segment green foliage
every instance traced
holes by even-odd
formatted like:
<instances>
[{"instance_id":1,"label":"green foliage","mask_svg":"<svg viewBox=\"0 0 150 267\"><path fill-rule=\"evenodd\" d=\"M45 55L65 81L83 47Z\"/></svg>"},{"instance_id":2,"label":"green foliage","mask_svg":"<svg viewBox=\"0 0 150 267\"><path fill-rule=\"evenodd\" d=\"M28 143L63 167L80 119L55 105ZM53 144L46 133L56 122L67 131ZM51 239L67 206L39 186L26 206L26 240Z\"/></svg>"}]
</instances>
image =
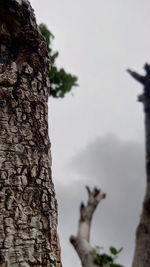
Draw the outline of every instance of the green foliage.
<instances>
[{"instance_id":1,"label":"green foliage","mask_svg":"<svg viewBox=\"0 0 150 267\"><path fill-rule=\"evenodd\" d=\"M118 250L114 247L110 247L109 250L109 254L104 253L100 253L100 249L101 251L102 249L101 247L97 247L93 250L92 255L93 253L93 259L94 263L98 266L105 267L123 267L123 266L116 263L116 259L118 258L118 254L122 251L122 248Z\"/></svg>"},{"instance_id":2,"label":"green foliage","mask_svg":"<svg viewBox=\"0 0 150 267\"><path fill-rule=\"evenodd\" d=\"M56 64L56 60L59 54L58 52L54 52L52 49L52 42L54 38L54 36L48 29L45 24L44 25L43 23L39 25L40 30L46 41L47 45L47 47L50 59L51 59L51 68L49 71L49 76L51 85L50 86L50 96L54 97L55 98L63 98L66 94L66 93L70 92L73 86L77 86L78 85L77 82L78 78L77 77L66 72L63 68L59 69L57 68Z\"/></svg>"}]
</instances>

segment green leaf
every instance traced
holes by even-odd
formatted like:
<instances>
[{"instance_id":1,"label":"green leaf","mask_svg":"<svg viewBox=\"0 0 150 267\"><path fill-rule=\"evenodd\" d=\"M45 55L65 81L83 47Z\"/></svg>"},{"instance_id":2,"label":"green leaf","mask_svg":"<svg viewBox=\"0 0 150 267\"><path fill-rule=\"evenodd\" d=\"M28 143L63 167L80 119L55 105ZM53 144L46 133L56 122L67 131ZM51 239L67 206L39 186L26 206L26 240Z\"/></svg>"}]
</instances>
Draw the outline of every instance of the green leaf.
<instances>
[{"instance_id":1,"label":"green leaf","mask_svg":"<svg viewBox=\"0 0 150 267\"><path fill-rule=\"evenodd\" d=\"M112 255L117 255L118 253L117 249L114 247L110 247L109 249Z\"/></svg>"}]
</instances>

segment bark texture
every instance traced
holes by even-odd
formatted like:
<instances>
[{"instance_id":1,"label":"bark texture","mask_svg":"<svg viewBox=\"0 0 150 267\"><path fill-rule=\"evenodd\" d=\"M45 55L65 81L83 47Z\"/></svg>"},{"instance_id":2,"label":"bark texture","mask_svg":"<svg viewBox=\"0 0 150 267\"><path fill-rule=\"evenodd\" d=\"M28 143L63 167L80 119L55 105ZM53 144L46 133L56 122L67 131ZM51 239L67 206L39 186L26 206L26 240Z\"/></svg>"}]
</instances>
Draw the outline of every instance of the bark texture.
<instances>
[{"instance_id":1,"label":"bark texture","mask_svg":"<svg viewBox=\"0 0 150 267\"><path fill-rule=\"evenodd\" d=\"M137 229L136 238L136 244L133 262L132 267L150 267L150 65L146 64L145 64L144 68L146 73L145 76L143 76L133 71L129 70L128 71L134 79L135 79L139 82L144 86L143 94L138 97L138 100L143 103L145 116L145 127L146 149L146 169L147 181L145 197L144 199L142 212L139 225Z\"/></svg>"},{"instance_id":2,"label":"bark texture","mask_svg":"<svg viewBox=\"0 0 150 267\"><path fill-rule=\"evenodd\" d=\"M48 115L47 103L49 82L47 78L49 67L49 60L47 55L46 44L38 30L32 8L27 0L0 0L0 267L14 267L45 266L56 267L61 266L60 259L60 250L57 235L57 205L55 197L54 187L51 178L50 142L48 135L48 125L47 121Z\"/></svg>"},{"instance_id":3,"label":"bark texture","mask_svg":"<svg viewBox=\"0 0 150 267\"><path fill-rule=\"evenodd\" d=\"M83 204L85 203L81 203L80 210L80 215L77 236L72 236L70 237L70 241L74 247L81 261L83 267L98 267L96 266L98 265L94 264L93 253L92 253L94 249L91 245L90 242L90 236L91 224L94 212L101 200L105 198L106 194L102 193L100 189L95 188L91 191L88 186L87 188L88 196L88 201L86 205Z\"/></svg>"}]
</instances>

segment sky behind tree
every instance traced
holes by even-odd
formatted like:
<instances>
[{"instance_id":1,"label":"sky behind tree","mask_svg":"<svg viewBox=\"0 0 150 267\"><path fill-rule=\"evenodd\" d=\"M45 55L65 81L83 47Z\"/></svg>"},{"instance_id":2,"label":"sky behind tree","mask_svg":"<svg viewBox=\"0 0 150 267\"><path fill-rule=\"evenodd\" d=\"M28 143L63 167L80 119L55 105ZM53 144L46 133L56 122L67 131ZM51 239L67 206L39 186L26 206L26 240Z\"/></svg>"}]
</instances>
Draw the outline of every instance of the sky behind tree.
<instances>
[{"instance_id":1,"label":"sky behind tree","mask_svg":"<svg viewBox=\"0 0 150 267\"><path fill-rule=\"evenodd\" d=\"M73 92L61 100L49 99L49 110L50 134L52 145L53 169L53 177L59 202L59 229L62 249L63 263L65 267L80 267L80 262L68 240L69 236L77 232L78 208L81 200L86 199L85 184L100 186L108 195L96 212L92 229L92 238L93 244L108 248L109 245L123 246L124 250L119 262L129 267L132 260L136 227L139 219L144 191L145 182L144 159L144 119L142 105L137 102L137 96L142 90L141 85L137 83L126 73L126 69L130 68L142 73L142 68L146 61L150 63L150 42L149 33L150 19L149 15L150 1L131 0L121 1L96 0L92 1L88 0L59 0L55 1L47 0L31 0L38 22L44 22L55 36L53 47L60 52L57 64L78 77L79 87L74 88Z\"/></svg>"}]
</instances>

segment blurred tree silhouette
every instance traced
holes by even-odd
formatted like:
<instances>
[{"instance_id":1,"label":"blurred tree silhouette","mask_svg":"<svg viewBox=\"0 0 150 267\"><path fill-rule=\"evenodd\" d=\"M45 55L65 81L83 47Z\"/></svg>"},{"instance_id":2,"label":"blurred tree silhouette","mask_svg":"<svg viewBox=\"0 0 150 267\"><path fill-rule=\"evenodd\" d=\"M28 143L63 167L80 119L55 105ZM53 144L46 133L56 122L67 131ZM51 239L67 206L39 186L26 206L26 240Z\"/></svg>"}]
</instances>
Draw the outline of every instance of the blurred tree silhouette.
<instances>
[{"instance_id":1,"label":"blurred tree silhouette","mask_svg":"<svg viewBox=\"0 0 150 267\"><path fill-rule=\"evenodd\" d=\"M42 24L39 25L40 30L42 34L45 38L47 43L47 47L50 59L51 59L51 67L49 71L49 76L51 84L50 87L50 96L54 97L55 98L63 98L66 94L67 93L71 91L72 87L77 86L78 86L77 82L78 78L75 76L71 74L66 72L63 68L59 69L57 68L56 63L56 58L57 58L59 54L58 51L54 52L52 48L52 42L54 38L54 36L49 30L46 25L42 23Z\"/></svg>"}]
</instances>

